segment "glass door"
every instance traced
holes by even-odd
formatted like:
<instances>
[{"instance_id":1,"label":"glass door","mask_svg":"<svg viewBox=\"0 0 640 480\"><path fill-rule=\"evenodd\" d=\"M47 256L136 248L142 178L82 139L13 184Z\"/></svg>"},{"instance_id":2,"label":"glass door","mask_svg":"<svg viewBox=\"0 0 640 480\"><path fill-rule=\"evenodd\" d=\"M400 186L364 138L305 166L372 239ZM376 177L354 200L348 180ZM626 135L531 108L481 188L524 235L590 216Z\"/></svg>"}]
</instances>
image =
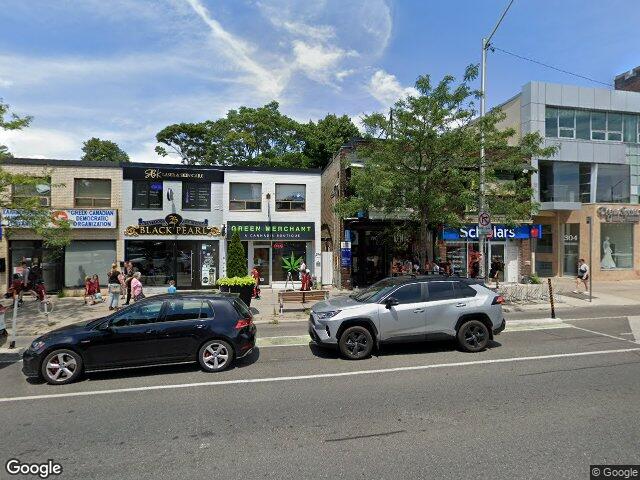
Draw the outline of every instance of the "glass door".
<instances>
[{"instance_id":1,"label":"glass door","mask_svg":"<svg viewBox=\"0 0 640 480\"><path fill-rule=\"evenodd\" d=\"M177 265L176 272L176 286L179 288L195 288L195 274L198 272L194 272L194 255L197 254L196 247L196 242L188 241L178 241L176 245L176 261Z\"/></svg>"},{"instance_id":2,"label":"glass door","mask_svg":"<svg viewBox=\"0 0 640 480\"><path fill-rule=\"evenodd\" d=\"M200 260L196 268L199 268L199 287L205 288L214 286L218 278L218 270L217 272L219 258L218 241L213 241L211 242L201 242L199 250L200 252Z\"/></svg>"},{"instance_id":3,"label":"glass door","mask_svg":"<svg viewBox=\"0 0 640 480\"><path fill-rule=\"evenodd\" d=\"M575 276L577 273L577 265L579 254L579 238L580 224L574 223L572 224L564 224L563 245L563 276Z\"/></svg>"},{"instance_id":4,"label":"glass door","mask_svg":"<svg viewBox=\"0 0 640 480\"><path fill-rule=\"evenodd\" d=\"M252 268L255 267L260 274L260 285L270 285L271 281L271 246L266 246L258 245L253 247L253 259Z\"/></svg>"},{"instance_id":5,"label":"glass door","mask_svg":"<svg viewBox=\"0 0 640 480\"><path fill-rule=\"evenodd\" d=\"M505 266L505 243L499 243L489 242L489 272L492 279L495 278L495 274L497 273L497 280L500 282L504 282L505 274L504 276Z\"/></svg>"}]
</instances>

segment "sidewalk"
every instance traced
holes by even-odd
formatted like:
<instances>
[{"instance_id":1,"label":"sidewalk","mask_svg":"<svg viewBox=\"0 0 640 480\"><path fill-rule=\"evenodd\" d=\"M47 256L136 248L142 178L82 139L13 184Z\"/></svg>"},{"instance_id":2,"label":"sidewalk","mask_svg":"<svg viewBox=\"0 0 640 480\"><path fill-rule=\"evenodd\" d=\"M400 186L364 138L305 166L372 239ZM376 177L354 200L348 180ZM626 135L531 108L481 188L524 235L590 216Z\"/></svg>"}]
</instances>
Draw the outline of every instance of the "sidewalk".
<instances>
[{"instance_id":1,"label":"sidewalk","mask_svg":"<svg viewBox=\"0 0 640 480\"><path fill-rule=\"evenodd\" d=\"M9 353L15 353L22 348L26 348L34 338L56 328L79 322L91 320L110 314L106 302L90 305L85 305L81 297L58 298L54 296L48 297L53 305L53 310L48 317L38 311L38 303L32 297L26 297L23 306L19 307L18 312L16 332L16 349L8 349L9 339L4 345L0 344L0 354ZM278 290L262 287L260 300L252 299L251 306L255 323L260 324L302 321L306 320L309 314L307 309L312 305L308 304L303 308L302 304L286 303L283 315L279 315L279 307L277 295ZM7 331L11 333L13 309L8 300L3 300L2 304L10 308L5 312L5 320ZM333 288L328 290L331 297L343 292Z\"/></svg>"}]
</instances>

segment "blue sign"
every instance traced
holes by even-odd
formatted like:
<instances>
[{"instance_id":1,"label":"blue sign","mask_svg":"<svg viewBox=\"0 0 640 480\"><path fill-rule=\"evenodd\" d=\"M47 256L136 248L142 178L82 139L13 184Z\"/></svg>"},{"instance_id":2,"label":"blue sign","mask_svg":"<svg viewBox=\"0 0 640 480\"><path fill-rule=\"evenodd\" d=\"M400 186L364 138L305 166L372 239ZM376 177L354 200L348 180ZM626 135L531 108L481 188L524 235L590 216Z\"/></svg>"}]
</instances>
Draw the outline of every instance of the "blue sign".
<instances>
[{"instance_id":1,"label":"blue sign","mask_svg":"<svg viewBox=\"0 0 640 480\"><path fill-rule=\"evenodd\" d=\"M351 250L350 248L341 248L341 266L344 267L351 267L352 263L352 259Z\"/></svg>"},{"instance_id":2,"label":"blue sign","mask_svg":"<svg viewBox=\"0 0 640 480\"><path fill-rule=\"evenodd\" d=\"M542 228L540 224L524 225L520 225L513 227L508 227L504 225L493 224L493 232L487 236L493 240L518 239L542 238ZM447 241L478 240L479 236L478 231L478 226L473 224L463 226L458 229L450 228L445 228L442 233L442 240Z\"/></svg>"},{"instance_id":3,"label":"blue sign","mask_svg":"<svg viewBox=\"0 0 640 480\"><path fill-rule=\"evenodd\" d=\"M344 241L346 242L350 242L352 241L351 236L351 230L345 229L344 234Z\"/></svg>"}]
</instances>

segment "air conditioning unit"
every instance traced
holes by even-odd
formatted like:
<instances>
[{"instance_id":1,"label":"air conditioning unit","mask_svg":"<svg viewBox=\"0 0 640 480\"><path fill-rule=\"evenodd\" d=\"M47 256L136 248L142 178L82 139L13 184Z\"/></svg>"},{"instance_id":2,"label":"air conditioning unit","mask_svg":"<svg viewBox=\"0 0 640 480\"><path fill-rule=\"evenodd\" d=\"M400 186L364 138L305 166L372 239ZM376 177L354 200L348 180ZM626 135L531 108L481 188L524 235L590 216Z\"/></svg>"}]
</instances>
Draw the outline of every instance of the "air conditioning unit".
<instances>
[{"instance_id":1,"label":"air conditioning unit","mask_svg":"<svg viewBox=\"0 0 640 480\"><path fill-rule=\"evenodd\" d=\"M43 207L49 207L50 205L50 197L39 197L40 201L40 205Z\"/></svg>"}]
</instances>

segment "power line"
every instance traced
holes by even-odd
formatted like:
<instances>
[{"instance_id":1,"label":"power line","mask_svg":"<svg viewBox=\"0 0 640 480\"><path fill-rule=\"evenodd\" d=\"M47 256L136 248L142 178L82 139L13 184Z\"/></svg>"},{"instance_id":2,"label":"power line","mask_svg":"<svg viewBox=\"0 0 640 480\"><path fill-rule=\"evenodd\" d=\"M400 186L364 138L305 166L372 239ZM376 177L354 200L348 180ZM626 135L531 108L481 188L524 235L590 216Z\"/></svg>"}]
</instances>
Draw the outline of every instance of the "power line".
<instances>
[{"instance_id":1,"label":"power line","mask_svg":"<svg viewBox=\"0 0 640 480\"><path fill-rule=\"evenodd\" d=\"M577 77L583 79L609 87L613 87L612 83L607 83L579 74L566 70L523 56L500 48L493 45L492 44L489 48L493 51L497 50L498 51L512 56L522 60L528 61L559 72Z\"/></svg>"}]
</instances>

